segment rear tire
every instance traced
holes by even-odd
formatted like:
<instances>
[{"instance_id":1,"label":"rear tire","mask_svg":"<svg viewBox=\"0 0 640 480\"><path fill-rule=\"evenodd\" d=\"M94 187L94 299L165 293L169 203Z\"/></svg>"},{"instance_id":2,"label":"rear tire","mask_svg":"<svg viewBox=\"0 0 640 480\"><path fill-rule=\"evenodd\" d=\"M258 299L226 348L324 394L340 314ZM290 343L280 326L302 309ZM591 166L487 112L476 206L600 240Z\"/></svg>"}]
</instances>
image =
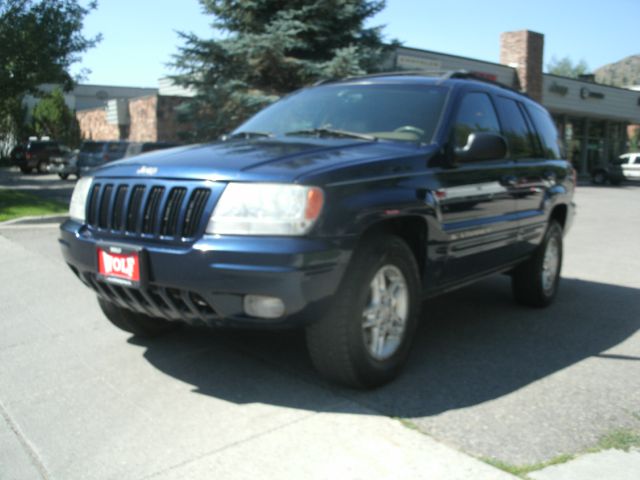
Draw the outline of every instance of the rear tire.
<instances>
[{"instance_id":1,"label":"rear tire","mask_svg":"<svg viewBox=\"0 0 640 480\"><path fill-rule=\"evenodd\" d=\"M32 169L28 167L20 167L20 171L24 174L28 174L31 173Z\"/></svg>"},{"instance_id":2,"label":"rear tire","mask_svg":"<svg viewBox=\"0 0 640 480\"><path fill-rule=\"evenodd\" d=\"M307 327L306 332L307 345L312 362L321 375L327 379L350 387L369 388L387 383L396 377L407 359L418 321L420 306L420 280L415 257L405 242L395 235L376 235L364 240L354 254L340 285L331 309L325 317Z\"/></svg>"},{"instance_id":3,"label":"rear tire","mask_svg":"<svg viewBox=\"0 0 640 480\"><path fill-rule=\"evenodd\" d=\"M178 328L178 324L163 319L155 318L142 314L137 313L118 306L113 303L98 297L98 302L101 309L109 321L117 327L128 332L140 337L156 337Z\"/></svg>"},{"instance_id":4,"label":"rear tire","mask_svg":"<svg viewBox=\"0 0 640 480\"><path fill-rule=\"evenodd\" d=\"M562 228L557 221L551 219L542 243L528 260L516 267L512 275L512 290L515 298L518 303L528 306L541 308L550 305L556 296L559 284L562 261L562 245L563 233Z\"/></svg>"}]
</instances>

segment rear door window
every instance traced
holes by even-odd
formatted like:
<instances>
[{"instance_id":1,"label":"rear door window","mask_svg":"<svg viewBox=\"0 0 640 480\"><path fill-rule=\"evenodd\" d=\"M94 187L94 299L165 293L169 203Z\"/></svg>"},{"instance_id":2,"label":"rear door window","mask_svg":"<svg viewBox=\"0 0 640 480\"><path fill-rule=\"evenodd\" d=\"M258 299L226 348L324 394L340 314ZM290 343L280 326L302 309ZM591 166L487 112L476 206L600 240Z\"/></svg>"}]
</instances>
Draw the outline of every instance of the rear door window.
<instances>
[{"instance_id":1,"label":"rear door window","mask_svg":"<svg viewBox=\"0 0 640 480\"><path fill-rule=\"evenodd\" d=\"M507 141L509 148L511 158L517 159L522 158L530 158L535 156L535 148L534 137L523 114L521 105L516 101L505 97L497 96L496 103L502 126L502 132Z\"/></svg>"}]
</instances>

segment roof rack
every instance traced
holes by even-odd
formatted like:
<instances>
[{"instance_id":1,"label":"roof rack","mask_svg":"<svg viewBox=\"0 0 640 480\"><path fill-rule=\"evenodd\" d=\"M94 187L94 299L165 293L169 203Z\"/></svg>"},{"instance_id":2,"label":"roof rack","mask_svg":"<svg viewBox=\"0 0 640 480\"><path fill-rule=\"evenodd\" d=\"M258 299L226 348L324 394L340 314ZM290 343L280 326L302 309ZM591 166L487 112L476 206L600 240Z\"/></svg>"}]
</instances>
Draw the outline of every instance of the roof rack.
<instances>
[{"instance_id":1,"label":"roof rack","mask_svg":"<svg viewBox=\"0 0 640 480\"><path fill-rule=\"evenodd\" d=\"M398 71L379 72L370 74L351 76L338 79L327 79L316 82L313 86L321 85L343 80L357 80L371 78L391 76L417 76L434 77L438 78L442 81L450 79L465 79L478 81L493 85L510 91L528 97L526 93L518 90L505 84L485 77L476 73L465 70L402 70Z\"/></svg>"},{"instance_id":2,"label":"roof rack","mask_svg":"<svg viewBox=\"0 0 640 480\"><path fill-rule=\"evenodd\" d=\"M451 71L437 70L430 71L426 70L403 70L399 71L391 71L379 72L361 75L356 75L338 78L333 78L320 80L313 85L315 86L340 81L349 80L353 80L391 76L416 76L439 77L443 79L449 78L446 76L454 72Z\"/></svg>"},{"instance_id":3,"label":"roof rack","mask_svg":"<svg viewBox=\"0 0 640 480\"><path fill-rule=\"evenodd\" d=\"M447 78L458 79L468 79L477 81L482 82L496 86L524 96L530 98L528 94L522 91L516 89L501 82L494 80L489 79L482 75L464 70L460 70L456 71L452 71Z\"/></svg>"}]
</instances>

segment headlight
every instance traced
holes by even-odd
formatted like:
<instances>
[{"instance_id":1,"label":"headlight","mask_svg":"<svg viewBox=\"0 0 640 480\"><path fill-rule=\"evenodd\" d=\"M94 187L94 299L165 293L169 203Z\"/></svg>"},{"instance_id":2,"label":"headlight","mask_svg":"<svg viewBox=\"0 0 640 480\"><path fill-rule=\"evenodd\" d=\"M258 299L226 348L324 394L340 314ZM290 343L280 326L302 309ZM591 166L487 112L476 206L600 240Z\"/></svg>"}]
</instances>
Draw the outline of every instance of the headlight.
<instances>
[{"instance_id":1,"label":"headlight","mask_svg":"<svg viewBox=\"0 0 640 480\"><path fill-rule=\"evenodd\" d=\"M310 229L320 214L323 205L324 197L322 190L317 187L284 184L236 183L230 183L226 187L217 204L207 226L206 232L210 234L243 235L303 235Z\"/></svg>"},{"instance_id":2,"label":"headlight","mask_svg":"<svg viewBox=\"0 0 640 480\"><path fill-rule=\"evenodd\" d=\"M86 202L91 186L94 177L83 177L77 181L72 194L69 209L69 214L70 218L79 222L83 223L85 222Z\"/></svg>"}]
</instances>

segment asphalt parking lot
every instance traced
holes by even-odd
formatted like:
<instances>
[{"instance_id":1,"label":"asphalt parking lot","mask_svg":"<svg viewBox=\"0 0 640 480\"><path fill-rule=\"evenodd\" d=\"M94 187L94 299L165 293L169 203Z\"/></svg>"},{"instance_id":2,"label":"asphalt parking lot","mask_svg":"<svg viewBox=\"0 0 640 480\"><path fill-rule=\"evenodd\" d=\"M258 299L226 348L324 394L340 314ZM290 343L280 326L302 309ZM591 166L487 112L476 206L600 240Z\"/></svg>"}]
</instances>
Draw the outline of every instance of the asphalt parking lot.
<instances>
[{"instance_id":1,"label":"asphalt parking lot","mask_svg":"<svg viewBox=\"0 0 640 480\"><path fill-rule=\"evenodd\" d=\"M11 188L42 197L46 199L67 202L69 201L76 179L74 175L65 180L61 180L57 174L21 174L17 167L0 167L0 188Z\"/></svg>"},{"instance_id":2,"label":"asphalt parking lot","mask_svg":"<svg viewBox=\"0 0 640 480\"><path fill-rule=\"evenodd\" d=\"M334 387L319 380L312 369L299 332L261 333L186 329L154 341L141 341L115 329L103 318L92 295L66 268L58 251L56 226L0 227L0 326L0 411L8 428L0 427L0 464L10 472L27 472L15 478L197 478L204 472L233 472L238 479L259 476L261 471L286 470L286 465L308 454L327 468L336 468L331 459L348 458L351 449L378 449L374 441L380 418L395 417L441 443L477 457L493 457L512 464L532 463L590 448L604 435L622 429L640 430L640 257L636 253L640 230L640 186L578 188L578 217L566 239L562 286L555 304L547 310L529 310L513 304L507 276L494 277L425 304L422 324L406 371L395 383L371 392L357 392ZM341 443L342 431L361 430L362 444ZM383 437L393 443L400 425L397 421ZM258 443L280 431L278 441ZM374 478L410 478L401 474ZM45 176L28 182L46 181Z\"/></svg>"}]
</instances>

